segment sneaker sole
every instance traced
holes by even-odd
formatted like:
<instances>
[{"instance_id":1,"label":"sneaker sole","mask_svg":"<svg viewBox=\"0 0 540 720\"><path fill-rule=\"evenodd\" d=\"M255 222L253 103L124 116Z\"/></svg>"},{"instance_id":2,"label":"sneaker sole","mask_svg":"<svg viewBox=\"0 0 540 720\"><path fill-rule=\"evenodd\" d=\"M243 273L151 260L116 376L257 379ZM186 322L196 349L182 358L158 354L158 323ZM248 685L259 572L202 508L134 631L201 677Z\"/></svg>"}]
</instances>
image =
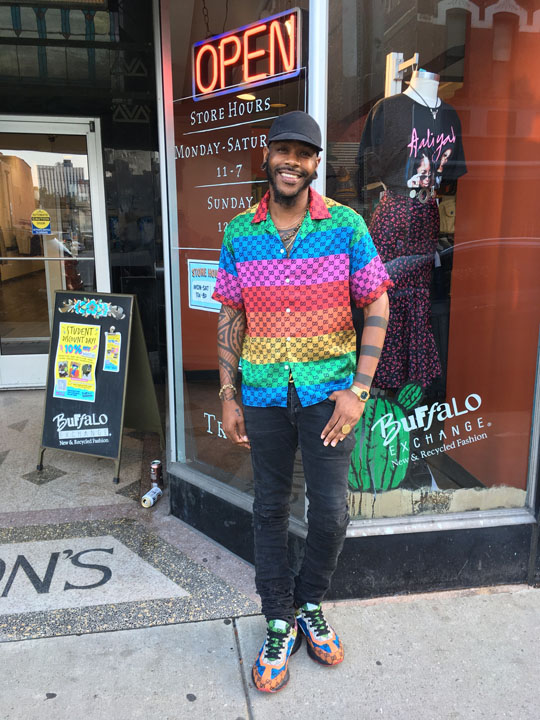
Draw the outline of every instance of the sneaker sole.
<instances>
[{"instance_id":1,"label":"sneaker sole","mask_svg":"<svg viewBox=\"0 0 540 720\"><path fill-rule=\"evenodd\" d=\"M275 693L279 691L284 688L287 684L290 678L289 672L288 670L281 684L273 688L262 688L258 687L256 683L253 668L252 671L252 679L254 683L255 689L260 692L271 693Z\"/></svg>"},{"instance_id":2,"label":"sneaker sole","mask_svg":"<svg viewBox=\"0 0 540 720\"><path fill-rule=\"evenodd\" d=\"M334 667L338 665L342 662L344 658L336 662L331 663L327 663L320 659L314 651L310 643L306 640L307 651L310 658L315 661L319 664L328 667Z\"/></svg>"}]
</instances>

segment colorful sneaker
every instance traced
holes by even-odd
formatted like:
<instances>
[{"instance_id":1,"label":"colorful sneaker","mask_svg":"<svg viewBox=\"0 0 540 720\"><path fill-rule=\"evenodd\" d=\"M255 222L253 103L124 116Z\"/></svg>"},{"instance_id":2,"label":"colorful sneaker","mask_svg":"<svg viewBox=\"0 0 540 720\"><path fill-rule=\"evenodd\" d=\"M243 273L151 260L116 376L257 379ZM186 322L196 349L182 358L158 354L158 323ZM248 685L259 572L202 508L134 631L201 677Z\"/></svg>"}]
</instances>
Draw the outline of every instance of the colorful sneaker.
<instances>
[{"instance_id":1,"label":"colorful sneaker","mask_svg":"<svg viewBox=\"0 0 540 720\"><path fill-rule=\"evenodd\" d=\"M342 662L344 655L343 646L333 628L329 626L325 618L320 604L306 603L296 611L296 618L299 628L306 637L308 654L314 660L324 665L332 666Z\"/></svg>"},{"instance_id":2,"label":"colorful sneaker","mask_svg":"<svg viewBox=\"0 0 540 720\"><path fill-rule=\"evenodd\" d=\"M284 620L279 619L269 621L267 628L267 637L253 666L252 675L255 686L258 690L265 692L276 692L284 687L289 679L288 665L289 657L297 651L301 645L302 637L297 631L296 623L292 626Z\"/></svg>"}]
</instances>

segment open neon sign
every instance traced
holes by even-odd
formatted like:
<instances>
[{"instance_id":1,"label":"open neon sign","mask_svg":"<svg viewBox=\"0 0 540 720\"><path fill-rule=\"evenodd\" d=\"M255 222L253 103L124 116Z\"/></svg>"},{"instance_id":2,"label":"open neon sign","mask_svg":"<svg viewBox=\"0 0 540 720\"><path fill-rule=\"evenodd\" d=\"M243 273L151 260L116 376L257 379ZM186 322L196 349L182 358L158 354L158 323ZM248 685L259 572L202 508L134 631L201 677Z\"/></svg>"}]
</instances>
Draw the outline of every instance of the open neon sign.
<instances>
[{"instance_id":1,"label":"open neon sign","mask_svg":"<svg viewBox=\"0 0 540 720\"><path fill-rule=\"evenodd\" d=\"M295 8L228 32L194 44L192 50L192 78L194 99L199 100L236 91L240 88L251 88L297 76L300 72L300 10Z\"/></svg>"}]
</instances>

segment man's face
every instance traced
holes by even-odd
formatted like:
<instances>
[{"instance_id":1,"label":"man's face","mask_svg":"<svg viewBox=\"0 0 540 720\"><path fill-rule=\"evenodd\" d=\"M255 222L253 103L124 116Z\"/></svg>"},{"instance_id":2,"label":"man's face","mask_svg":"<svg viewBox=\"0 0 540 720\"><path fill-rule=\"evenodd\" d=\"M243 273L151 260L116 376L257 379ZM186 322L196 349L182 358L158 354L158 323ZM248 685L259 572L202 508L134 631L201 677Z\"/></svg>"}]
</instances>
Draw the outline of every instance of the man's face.
<instances>
[{"instance_id":1,"label":"man's face","mask_svg":"<svg viewBox=\"0 0 540 720\"><path fill-rule=\"evenodd\" d=\"M316 172L320 161L315 148L308 144L294 140L272 141L269 147L264 149L264 157L267 175L276 202L286 205L293 205L299 195L317 176Z\"/></svg>"}]
</instances>

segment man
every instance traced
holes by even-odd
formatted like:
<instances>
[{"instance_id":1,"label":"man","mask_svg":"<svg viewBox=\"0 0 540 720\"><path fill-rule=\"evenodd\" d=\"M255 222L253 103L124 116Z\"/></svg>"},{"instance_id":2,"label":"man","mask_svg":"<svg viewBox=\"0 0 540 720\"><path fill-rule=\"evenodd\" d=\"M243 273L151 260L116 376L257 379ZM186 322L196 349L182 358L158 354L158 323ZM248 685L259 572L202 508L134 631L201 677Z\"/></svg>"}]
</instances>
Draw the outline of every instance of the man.
<instances>
[{"instance_id":1,"label":"man","mask_svg":"<svg viewBox=\"0 0 540 720\"><path fill-rule=\"evenodd\" d=\"M343 660L343 647L335 631L327 623L320 604L327 590L342 548L349 519L346 499L349 459L355 442L353 428L361 417L383 343L388 319L387 288L390 282L361 217L352 210L316 193L310 186L317 173L322 148L320 128L311 116L298 110L278 117L270 128L264 162L270 189L258 204L231 220L225 233L214 297L222 304L218 322L218 345L223 427L232 443L251 449L255 488L254 519L256 585L268 625L266 639L252 669L253 680L259 691L276 692L288 682L288 661L305 636L309 655L323 665L332 666ZM301 449L309 508L305 556L298 576L294 579L287 560L288 520L294 458L298 445ZM355 336L350 307L351 295L358 306L364 306L365 326L357 369ZM240 356L242 360L242 408L237 399L236 380Z\"/></svg>"}]
</instances>

